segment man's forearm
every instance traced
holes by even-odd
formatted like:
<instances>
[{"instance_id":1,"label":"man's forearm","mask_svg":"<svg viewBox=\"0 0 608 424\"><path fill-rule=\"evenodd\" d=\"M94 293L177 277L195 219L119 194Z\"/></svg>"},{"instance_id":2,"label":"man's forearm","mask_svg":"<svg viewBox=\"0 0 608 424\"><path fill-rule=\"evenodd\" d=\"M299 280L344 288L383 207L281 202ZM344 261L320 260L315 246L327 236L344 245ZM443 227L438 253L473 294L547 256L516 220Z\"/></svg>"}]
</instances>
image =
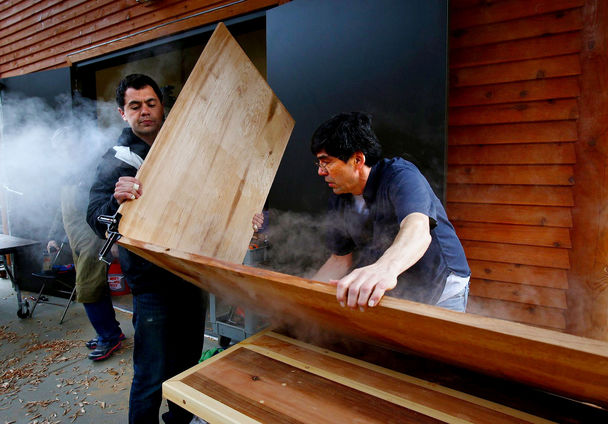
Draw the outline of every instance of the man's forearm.
<instances>
[{"instance_id":1,"label":"man's forearm","mask_svg":"<svg viewBox=\"0 0 608 424\"><path fill-rule=\"evenodd\" d=\"M333 254L328 259L312 278L313 280L327 282L333 279L339 279L348 273L352 265L352 254L349 254L341 256Z\"/></svg>"},{"instance_id":2,"label":"man's forearm","mask_svg":"<svg viewBox=\"0 0 608 424\"><path fill-rule=\"evenodd\" d=\"M400 229L392 244L378 260L376 263L381 266L392 271L395 275L399 275L420 260L429 247L432 239L430 234L429 219L426 215L419 213L412 213L403 219L400 225Z\"/></svg>"}]
</instances>

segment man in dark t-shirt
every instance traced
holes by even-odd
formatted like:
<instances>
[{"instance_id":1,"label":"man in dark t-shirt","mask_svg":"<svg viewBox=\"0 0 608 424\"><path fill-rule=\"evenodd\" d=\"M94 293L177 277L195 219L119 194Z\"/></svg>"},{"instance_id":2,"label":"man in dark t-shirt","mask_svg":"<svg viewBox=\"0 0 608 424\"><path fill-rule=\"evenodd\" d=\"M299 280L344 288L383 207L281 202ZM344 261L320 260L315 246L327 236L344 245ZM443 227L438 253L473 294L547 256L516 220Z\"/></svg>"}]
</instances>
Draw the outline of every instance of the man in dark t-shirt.
<instances>
[{"instance_id":1,"label":"man in dark t-shirt","mask_svg":"<svg viewBox=\"0 0 608 424\"><path fill-rule=\"evenodd\" d=\"M334 193L330 200L330 217L331 227L327 235L327 242L332 254L312 279L327 281L337 286L337 300L344 306L364 308L376 306L386 291L391 296L422 302L464 312L467 302L470 272L462 246L447 216L442 204L433 192L427 180L413 164L401 158L381 159L381 147L372 129L370 116L360 112L340 114L323 123L314 133L311 146L320 174Z\"/></svg>"}]
</instances>

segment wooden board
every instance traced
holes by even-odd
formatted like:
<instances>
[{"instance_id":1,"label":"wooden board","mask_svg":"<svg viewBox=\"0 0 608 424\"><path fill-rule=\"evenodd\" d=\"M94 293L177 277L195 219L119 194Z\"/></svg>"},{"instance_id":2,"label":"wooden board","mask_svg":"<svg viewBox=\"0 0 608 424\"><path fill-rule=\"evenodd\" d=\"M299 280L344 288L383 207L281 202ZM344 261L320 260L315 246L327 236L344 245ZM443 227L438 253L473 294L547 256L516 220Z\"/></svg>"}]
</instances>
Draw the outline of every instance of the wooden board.
<instances>
[{"instance_id":1,"label":"wooden board","mask_svg":"<svg viewBox=\"0 0 608 424\"><path fill-rule=\"evenodd\" d=\"M164 383L162 395L204 419L214 423L357 423L436 423L440 422L461 423L549 423L545 419L421 379L396 372L271 332L266 332L255 336Z\"/></svg>"},{"instance_id":2,"label":"wooden board","mask_svg":"<svg viewBox=\"0 0 608 424\"><path fill-rule=\"evenodd\" d=\"M190 282L231 301L268 315L276 325L277 320L297 326L303 330L302 336L317 334L322 336L325 328L362 340L400 350L413 351L432 358L486 373L514 380L579 399L608 404L608 343L597 341L509 322L456 312L418 303L387 297L383 299L377 307L361 312L340 307L335 298L335 289L329 285L262 269L248 267L124 238L119 241L136 253L157 264L174 272Z\"/></svg>"},{"instance_id":3,"label":"wooden board","mask_svg":"<svg viewBox=\"0 0 608 424\"><path fill-rule=\"evenodd\" d=\"M118 211L123 215L119 228L122 235L173 249L205 255L241 264L246 253L252 233L251 220L254 213L261 211L295 122L224 25L220 22L195 66L137 175L142 182L143 196L136 201L123 203Z\"/></svg>"}]
</instances>

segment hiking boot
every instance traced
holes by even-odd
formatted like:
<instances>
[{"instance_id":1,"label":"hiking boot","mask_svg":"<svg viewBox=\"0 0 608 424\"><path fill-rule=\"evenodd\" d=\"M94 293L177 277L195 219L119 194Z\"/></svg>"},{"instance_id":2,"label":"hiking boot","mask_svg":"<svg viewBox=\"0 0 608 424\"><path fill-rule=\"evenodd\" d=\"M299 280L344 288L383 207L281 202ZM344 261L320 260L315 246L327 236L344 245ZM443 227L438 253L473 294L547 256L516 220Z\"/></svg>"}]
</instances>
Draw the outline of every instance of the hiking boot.
<instances>
[{"instance_id":1,"label":"hiking boot","mask_svg":"<svg viewBox=\"0 0 608 424\"><path fill-rule=\"evenodd\" d=\"M97 361L104 360L111 356L114 351L121 347L121 340L116 340L118 341L105 343L97 344L97 347L88 355L88 359L93 361Z\"/></svg>"},{"instance_id":2,"label":"hiking boot","mask_svg":"<svg viewBox=\"0 0 608 424\"><path fill-rule=\"evenodd\" d=\"M98 343L99 336L96 336L96 337L86 342L85 345L87 348L92 350L96 348ZM118 340L121 341L125 339L125 335L122 333L121 333Z\"/></svg>"}]
</instances>

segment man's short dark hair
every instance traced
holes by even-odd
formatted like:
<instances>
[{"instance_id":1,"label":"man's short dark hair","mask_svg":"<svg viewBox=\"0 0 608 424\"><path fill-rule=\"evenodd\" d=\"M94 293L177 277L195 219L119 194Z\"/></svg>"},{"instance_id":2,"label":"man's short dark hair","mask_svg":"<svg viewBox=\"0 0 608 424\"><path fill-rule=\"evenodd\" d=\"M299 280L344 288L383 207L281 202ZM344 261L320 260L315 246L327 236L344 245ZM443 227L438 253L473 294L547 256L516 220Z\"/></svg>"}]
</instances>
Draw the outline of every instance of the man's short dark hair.
<instances>
[{"instance_id":1,"label":"man's short dark hair","mask_svg":"<svg viewBox=\"0 0 608 424\"><path fill-rule=\"evenodd\" d=\"M382 149L380 144L371 126L371 115L363 112L349 112L336 115L319 126L314 133L311 142L311 150L314 155L318 154L321 150L325 150L326 154L336 157L345 162L356 152L361 151L365 156L365 164L369 166L373 166L381 159Z\"/></svg>"},{"instance_id":2,"label":"man's short dark hair","mask_svg":"<svg viewBox=\"0 0 608 424\"><path fill-rule=\"evenodd\" d=\"M162 104L163 99L163 95L157 83L149 76L142 74L130 74L121 80L116 90L116 101L120 109L124 109L125 101L124 96L128 88L133 88L137 90L144 88L145 86L149 86L153 89Z\"/></svg>"}]
</instances>

